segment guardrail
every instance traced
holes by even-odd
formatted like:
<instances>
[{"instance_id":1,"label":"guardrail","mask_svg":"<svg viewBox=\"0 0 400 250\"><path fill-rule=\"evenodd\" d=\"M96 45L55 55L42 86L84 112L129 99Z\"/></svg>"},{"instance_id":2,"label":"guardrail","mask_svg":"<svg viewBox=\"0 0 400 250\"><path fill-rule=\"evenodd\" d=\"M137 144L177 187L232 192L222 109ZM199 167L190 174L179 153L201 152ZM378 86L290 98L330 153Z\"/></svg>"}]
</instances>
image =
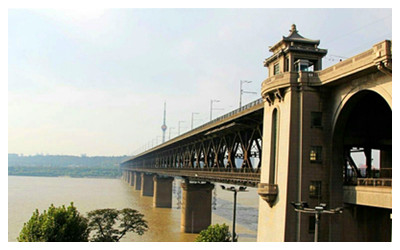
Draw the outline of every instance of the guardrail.
<instances>
[{"instance_id":1,"label":"guardrail","mask_svg":"<svg viewBox=\"0 0 400 250\"><path fill-rule=\"evenodd\" d=\"M180 137L184 137L191 133L193 133L193 131L200 130L205 127L209 125L220 121L228 118L246 110L263 103L263 99L259 97L259 99L253 101L241 107L229 112L212 120L194 128L182 134L172 138L164 143L158 144L150 148L148 148L144 150L140 153L134 154L137 156L142 154L147 151L152 150L165 144L169 143L174 140L175 140Z\"/></svg>"},{"instance_id":2,"label":"guardrail","mask_svg":"<svg viewBox=\"0 0 400 250\"><path fill-rule=\"evenodd\" d=\"M223 120L232 116L245 110L255 106L264 102L262 98L260 98L243 106L230 112L216 118L195 128L181 135L183 135L189 133L194 130L203 128L204 127L210 124Z\"/></svg>"},{"instance_id":3,"label":"guardrail","mask_svg":"<svg viewBox=\"0 0 400 250\"><path fill-rule=\"evenodd\" d=\"M357 178L357 185L362 186L392 186L392 179L380 178Z\"/></svg>"},{"instance_id":4,"label":"guardrail","mask_svg":"<svg viewBox=\"0 0 400 250\"><path fill-rule=\"evenodd\" d=\"M392 185L392 179L390 178L358 178L354 176L350 176L352 177L348 177L345 181L345 185L364 186L382 186L391 187Z\"/></svg>"}]
</instances>

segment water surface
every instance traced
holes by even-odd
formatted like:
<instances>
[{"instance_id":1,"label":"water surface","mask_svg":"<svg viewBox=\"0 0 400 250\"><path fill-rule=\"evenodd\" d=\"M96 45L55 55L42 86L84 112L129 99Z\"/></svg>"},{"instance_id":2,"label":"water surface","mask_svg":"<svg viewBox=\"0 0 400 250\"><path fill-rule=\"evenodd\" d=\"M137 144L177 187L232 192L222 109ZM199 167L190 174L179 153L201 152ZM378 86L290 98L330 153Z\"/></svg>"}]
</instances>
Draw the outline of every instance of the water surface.
<instances>
[{"instance_id":1,"label":"water surface","mask_svg":"<svg viewBox=\"0 0 400 250\"><path fill-rule=\"evenodd\" d=\"M165 242L193 242L198 234L180 233L180 226L181 211L179 204L179 180L174 181L176 191L173 198L173 208L153 208L153 197L140 197L140 191L135 190L120 179L100 179L57 177L34 177L8 176L8 241L15 241L25 221L27 222L36 208L41 212L46 209L52 204L56 206L69 205L71 201L81 214L85 215L89 211L102 208L113 208L120 209L128 207L135 209L142 213L148 222L149 230L143 235L128 234L120 241ZM236 232L239 236L239 241L256 241L256 236L258 213L258 197L255 188L246 193L238 193L237 220ZM232 220L233 196L232 192L223 191L217 184L214 193L214 208L212 218L212 224L225 223L231 228Z\"/></svg>"}]
</instances>

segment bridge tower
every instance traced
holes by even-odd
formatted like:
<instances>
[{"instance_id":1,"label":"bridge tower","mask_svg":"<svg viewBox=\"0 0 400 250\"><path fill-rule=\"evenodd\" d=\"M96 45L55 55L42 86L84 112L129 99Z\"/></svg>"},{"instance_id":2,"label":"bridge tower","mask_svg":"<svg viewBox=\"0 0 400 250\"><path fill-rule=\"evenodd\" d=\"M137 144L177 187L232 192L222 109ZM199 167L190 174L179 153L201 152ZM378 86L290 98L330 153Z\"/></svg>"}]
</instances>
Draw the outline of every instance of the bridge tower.
<instances>
[{"instance_id":1,"label":"bridge tower","mask_svg":"<svg viewBox=\"0 0 400 250\"><path fill-rule=\"evenodd\" d=\"M329 208L344 207L343 214L323 215L319 227L319 241L385 241L390 240L391 224L390 218L391 210L391 42L387 41L375 45L369 50L339 63L322 71L322 58L327 54L327 50L318 48L320 41L304 38L293 23L289 35L270 47L271 56L264 61L264 66L268 68L268 78L263 81L261 93L264 99L263 150L261 169L261 176L258 192L260 196L258 230L258 241L276 242L283 241L313 241L315 226L314 215L295 212L290 202L307 201L310 207L314 207L321 203L326 203ZM354 147L363 149L370 174L366 176L351 175L352 179L359 183L362 177L372 178L371 163L371 147L381 149L381 176L390 176L390 186L361 188L347 183L344 176L350 168L345 156L350 154L349 149ZM368 214L376 214L379 222L374 222L369 219ZM380 179L378 183L386 183L384 179ZM381 229L377 230L377 223L381 225Z\"/></svg>"},{"instance_id":2,"label":"bridge tower","mask_svg":"<svg viewBox=\"0 0 400 250\"><path fill-rule=\"evenodd\" d=\"M305 71L311 72L322 69L322 58L327 54L327 50L318 48L319 40L313 40L305 38L299 34L296 25L292 24L288 37L284 37L269 49L274 54L264 61L264 66L268 68L269 76L266 81L271 79L275 80L267 84L263 83L262 95L265 100L264 112L263 143L264 152L262 159L261 182L259 192L262 197L267 200L268 206L265 201L260 201L260 210L258 236L259 241L302 241L300 234L301 230L301 218L292 211L289 202L304 200L305 185L303 176L304 168L304 133L303 129L304 117L304 106L314 106L315 110L319 111L319 103L318 98L312 90L305 85L298 83L298 71ZM311 132L315 136L321 132L317 129ZM275 228L274 232L265 232L267 228ZM284 83L283 87L278 83Z\"/></svg>"}]
</instances>

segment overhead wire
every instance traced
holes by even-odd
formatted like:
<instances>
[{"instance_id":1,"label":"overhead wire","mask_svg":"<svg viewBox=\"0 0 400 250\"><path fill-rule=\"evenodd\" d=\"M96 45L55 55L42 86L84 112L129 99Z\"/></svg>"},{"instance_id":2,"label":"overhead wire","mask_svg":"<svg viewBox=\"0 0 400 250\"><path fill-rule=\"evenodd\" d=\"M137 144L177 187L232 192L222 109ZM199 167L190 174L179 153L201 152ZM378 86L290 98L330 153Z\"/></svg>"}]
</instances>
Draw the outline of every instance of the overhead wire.
<instances>
[{"instance_id":1,"label":"overhead wire","mask_svg":"<svg viewBox=\"0 0 400 250\"><path fill-rule=\"evenodd\" d=\"M334 39L330 39L329 41L324 43L325 45L328 44L332 43L332 42L342 38L351 34L353 34L353 33L368 27L379 22L388 18L392 16L387 16L380 19L379 19L367 24L353 30L349 31L349 32L335 38Z\"/></svg>"}]
</instances>

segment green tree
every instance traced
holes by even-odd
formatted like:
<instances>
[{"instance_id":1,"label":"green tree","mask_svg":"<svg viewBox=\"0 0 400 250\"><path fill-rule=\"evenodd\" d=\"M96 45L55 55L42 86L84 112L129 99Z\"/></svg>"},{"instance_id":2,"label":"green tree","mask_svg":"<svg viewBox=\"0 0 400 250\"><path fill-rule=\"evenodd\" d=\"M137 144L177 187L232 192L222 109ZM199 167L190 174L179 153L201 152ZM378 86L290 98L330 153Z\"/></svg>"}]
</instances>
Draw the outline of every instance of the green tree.
<instances>
[{"instance_id":1,"label":"green tree","mask_svg":"<svg viewBox=\"0 0 400 250\"><path fill-rule=\"evenodd\" d=\"M194 241L198 242L227 242L231 241L231 235L229 231L229 227L224 223L225 224L219 225L220 224L211 225L206 229L201 231Z\"/></svg>"},{"instance_id":2,"label":"green tree","mask_svg":"<svg viewBox=\"0 0 400 250\"><path fill-rule=\"evenodd\" d=\"M87 219L79 214L78 210L74 207L72 202L67 208L64 205L60 207L55 207L52 203L47 212L45 209L41 215L37 208L29 220L26 224L25 222L17 240L21 242L81 242L88 241L88 237L89 233L88 228L88 223Z\"/></svg>"},{"instance_id":3,"label":"green tree","mask_svg":"<svg viewBox=\"0 0 400 250\"><path fill-rule=\"evenodd\" d=\"M143 218L144 216L134 209L126 208L121 210L113 209L100 209L92 211L88 213L89 225L89 230L95 234L91 237L91 241L102 242L118 242L126 233L131 232L141 235L148 229L147 222ZM119 222L118 226L115 225Z\"/></svg>"}]
</instances>

